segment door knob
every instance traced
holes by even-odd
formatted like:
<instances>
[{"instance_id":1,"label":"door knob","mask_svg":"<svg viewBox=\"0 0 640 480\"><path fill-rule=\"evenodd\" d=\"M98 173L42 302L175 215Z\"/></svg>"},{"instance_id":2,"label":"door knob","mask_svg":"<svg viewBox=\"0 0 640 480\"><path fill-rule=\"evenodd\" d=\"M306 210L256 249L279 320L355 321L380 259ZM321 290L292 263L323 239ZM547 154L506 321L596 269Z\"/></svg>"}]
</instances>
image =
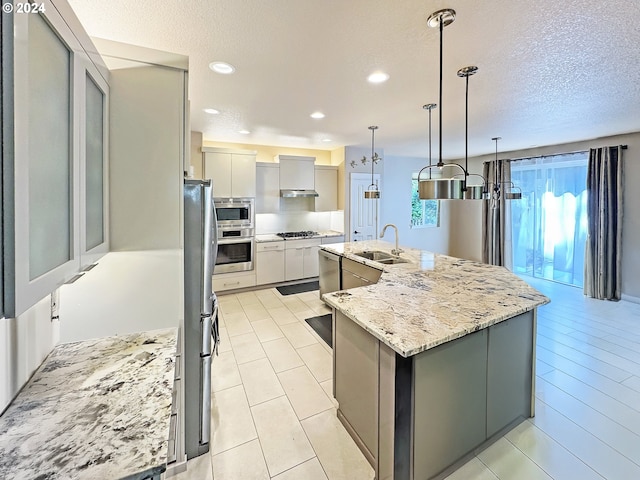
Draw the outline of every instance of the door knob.
<instances>
[{"instance_id":1,"label":"door knob","mask_svg":"<svg viewBox=\"0 0 640 480\"><path fill-rule=\"evenodd\" d=\"M357 234L362 233L357 231L357 230L352 233Z\"/></svg>"}]
</instances>

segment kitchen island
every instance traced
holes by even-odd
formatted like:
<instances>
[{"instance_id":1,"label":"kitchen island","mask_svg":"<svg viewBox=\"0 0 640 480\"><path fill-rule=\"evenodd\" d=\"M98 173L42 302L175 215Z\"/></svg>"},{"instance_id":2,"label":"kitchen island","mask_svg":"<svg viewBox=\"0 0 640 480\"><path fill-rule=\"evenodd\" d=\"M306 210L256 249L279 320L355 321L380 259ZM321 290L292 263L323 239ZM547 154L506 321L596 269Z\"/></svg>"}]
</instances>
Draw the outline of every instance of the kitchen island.
<instances>
[{"instance_id":1,"label":"kitchen island","mask_svg":"<svg viewBox=\"0 0 640 480\"><path fill-rule=\"evenodd\" d=\"M376 471L376 478L396 480L442 478L476 452L534 413L536 308L550 300L503 267L498 267L413 249L405 248L398 262L386 265L362 256L375 257L377 252L390 254L394 246L380 240L326 245L320 248L348 259L383 271L377 283L324 295L323 299L333 308L334 394L339 404L338 416Z\"/></svg>"},{"instance_id":2,"label":"kitchen island","mask_svg":"<svg viewBox=\"0 0 640 480\"><path fill-rule=\"evenodd\" d=\"M132 479L158 479L166 469L176 353L177 329L165 329L57 345L0 418L0 479Z\"/></svg>"}]
</instances>

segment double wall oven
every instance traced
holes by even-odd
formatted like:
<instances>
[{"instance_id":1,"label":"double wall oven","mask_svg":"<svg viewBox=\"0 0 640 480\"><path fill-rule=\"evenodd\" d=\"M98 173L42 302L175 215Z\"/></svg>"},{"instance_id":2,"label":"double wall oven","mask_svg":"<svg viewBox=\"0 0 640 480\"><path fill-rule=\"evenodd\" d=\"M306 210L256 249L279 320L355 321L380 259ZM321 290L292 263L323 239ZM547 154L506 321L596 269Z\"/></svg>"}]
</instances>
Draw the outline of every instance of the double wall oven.
<instances>
[{"instance_id":1,"label":"double wall oven","mask_svg":"<svg viewBox=\"0 0 640 480\"><path fill-rule=\"evenodd\" d=\"M254 208L255 202L253 198L215 198L214 202L217 218L218 242L218 252L214 274L247 271L253 270L254 266L255 243L255 213Z\"/></svg>"}]
</instances>

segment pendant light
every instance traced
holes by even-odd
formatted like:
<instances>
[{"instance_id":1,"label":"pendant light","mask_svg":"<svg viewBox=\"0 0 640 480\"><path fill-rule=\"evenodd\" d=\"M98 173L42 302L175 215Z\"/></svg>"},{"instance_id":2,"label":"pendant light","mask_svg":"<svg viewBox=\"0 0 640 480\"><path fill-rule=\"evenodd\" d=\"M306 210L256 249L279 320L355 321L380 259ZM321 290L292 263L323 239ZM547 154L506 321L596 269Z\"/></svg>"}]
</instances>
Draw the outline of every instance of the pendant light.
<instances>
[{"instance_id":1,"label":"pendant light","mask_svg":"<svg viewBox=\"0 0 640 480\"><path fill-rule=\"evenodd\" d=\"M468 66L458 69L457 76L465 79L466 86L465 91L465 174L464 199L478 200L482 200L485 187L484 182L480 185L469 185L467 180L469 176L468 169L468 101L469 81L469 77L478 72L478 66Z\"/></svg>"},{"instance_id":2,"label":"pendant light","mask_svg":"<svg viewBox=\"0 0 640 480\"><path fill-rule=\"evenodd\" d=\"M418 174L419 194L419 199L459 199L463 198L463 194L464 180L449 178L436 178L420 179L420 175L424 168ZM455 11L452 9L443 9L437 11L430 15L427 21L428 26L433 28L438 27L440 35L439 88L439 161L435 166L441 169L446 166L457 165L455 164L449 164L445 165L442 160L442 112L443 54L443 31L444 27L450 25L455 20ZM434 166L430 165L426 168L430 169Z\"/></svg>"},{"instance_id":3,"label":"pendant light","mask_svg":"<svg viewBox=\"0 0 640 480\"><path fill-rule=\"evenodd\" d=\"M378 129L378 126L371 126L367 127L371 130L372 137L371 162L371 183L367 189L364 193L364 199L380 199L380 192L377 186L374 182L374 165L381 159L378 155L374 150L374 140L375 130Z\"/></svg>"},{"instance_id":4,"label":"pendant light","mask_svg":"<svg viewBox=\"0 0 640 480\"><path fill-rule=\"evenodd\" d=\"M435 165L430 165L422 169L418 175L419 191L419 198L423 200L438 199L481 199L485 190L484 177L477 175L483 179L482 185L467 185L467 180L470 175L468 169L468 77L476 73L478 68L474 66L464 67L458 71L458 76L466 78L465 140L465 167L455 163L449 163L445 164L442 160L442 96L443 74L443 33L444 27L450 25L455 19L456 12L452 9L443 9L435 12L428 17L427 22L428 26L433 28L438 27L440 36L439 81L439 162ZM444 167L458 167L463 173L455 175L451 178L436 178L420 179L422 170L438 167L441 171Z\"/></svg>"},{"instance_id":5,"label":"pendant light","mask_svg":"<svg viewBox=\"0 0 640 480\"><path fill-rule=\"evenodd\" d=\"M500 182L498 175L498 141L502 137L493 137L492 140L495 141L495 150L494 173L494 182L490 184L492 193L487 192L487 197L495 201L499 200L501 195L503 195L505 200L517 200L522 198L522 193L520 188L511 182Z\"/></svg>"}]
</instances>

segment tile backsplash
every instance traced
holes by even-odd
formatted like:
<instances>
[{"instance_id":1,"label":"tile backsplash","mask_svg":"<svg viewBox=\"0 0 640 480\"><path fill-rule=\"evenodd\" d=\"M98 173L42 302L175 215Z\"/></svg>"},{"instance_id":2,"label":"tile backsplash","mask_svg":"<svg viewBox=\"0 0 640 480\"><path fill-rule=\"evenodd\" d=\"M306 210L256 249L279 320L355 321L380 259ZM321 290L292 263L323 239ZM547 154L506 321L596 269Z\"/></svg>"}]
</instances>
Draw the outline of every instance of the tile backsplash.
<instances>
[{"instance_id":1,"label":"tile backsplash","mask_svg":"<svg viewBox=\"0 0 640 480\"><path fill-rule=\"evenodd\" d=\"M256 234L263 234L292 231L309 230L320 231L333 230L341 232L344 230L344 212L340 209L339 211L319 212L299 211L283 212L276 214L256 214Z\"/></svg>"}]
</instances>

